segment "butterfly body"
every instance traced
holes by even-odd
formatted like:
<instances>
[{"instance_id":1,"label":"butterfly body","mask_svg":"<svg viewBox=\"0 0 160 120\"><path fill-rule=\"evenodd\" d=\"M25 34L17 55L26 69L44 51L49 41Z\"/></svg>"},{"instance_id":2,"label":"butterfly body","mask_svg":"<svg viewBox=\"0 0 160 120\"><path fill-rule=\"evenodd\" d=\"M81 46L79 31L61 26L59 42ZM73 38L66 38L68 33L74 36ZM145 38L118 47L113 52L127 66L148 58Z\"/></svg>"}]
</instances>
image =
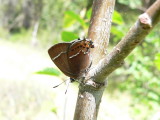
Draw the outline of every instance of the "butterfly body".
<instances>
[{"instance_id":1,"label":"butterfly body","mask_svg":"<svg viewBox=\"0 0 160 120\"><path fill-rule=\"evenodd\" d=\"M51 47L48 51L49 54L52 60L55 64L65 75L71 77L69 78L75 79L84 76L84 75L91 65L92 62L91 61L90 48L94 48L93 42L89 39L84 38L82 39L78 39L71 42L63 43L59 43Z\"/></svg>"}]
</instances>

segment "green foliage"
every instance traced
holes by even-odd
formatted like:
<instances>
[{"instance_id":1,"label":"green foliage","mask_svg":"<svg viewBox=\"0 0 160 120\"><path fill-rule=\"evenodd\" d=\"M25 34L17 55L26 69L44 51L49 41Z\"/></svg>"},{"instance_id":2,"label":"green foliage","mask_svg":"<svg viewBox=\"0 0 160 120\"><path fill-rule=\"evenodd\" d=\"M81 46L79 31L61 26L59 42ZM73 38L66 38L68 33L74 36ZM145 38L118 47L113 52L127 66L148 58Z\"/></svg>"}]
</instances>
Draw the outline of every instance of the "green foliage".
<instances>
[{"instance_id":1,"label":"green foliage","mask_svg":"<svg viewBox=\"0 0 160 120\"><path fill-rule=\"evenodd\" d=\"M125 32L124 32L126 28L125 29L124 21L122 16L118 11L114 11L112 19L113 23L112 27L111 28L111 32L113 36L113 41L118 41L119 40L124 36Z\"/></svg>"},{"instance_id":2,"label":"green foliage","mask_svg":"<svg viewBox=\"0 0 160 120\"><path fill-rule=\"evenodd\" d=\"M44 68L44 69L36 72L36 74L50 75L53 76L59 76L60 74L60 73L57 69L53 68Z\"/></svg>"},{"instance_id":3,"label":"green foliage","mask_svg":"<svg viewBox=\"0 0 160 120\"><path fill-rule=\"evenodd\" d=\"M20 41L21 43L23 39L23 43L27 43L28 41L31 42L32 35L32 31L31 30L27 30L22 28L22 29L19 30L19 32L11 33L9 39L10 41L15 42Z\"/></svg>"},{"instance_id":4,"label":"green foliage","mask_svg":"<svg viewBox=\"0 0 160 120\"><path fill-rule=\"evenodd\" d=\"M134 98L136 101L132 103L136 105L132 107L135 108L136 113L135 111L136 116L140 115L141 113L137 112L143 110L142 109L137 108L137 103L138 104L140 104L146 107L145 109L147 110L146 112L147 114L155 109L157 109L157 107L160 102L160 90L159 88L160 84L159 80L160 80L159 72L160 60L160 54L156 52L158 51L160 46L158 41L159 37L157 34L157 30L159 29L155 29L155 31L151 32L143 43L142 42L140 47L139 45L127 58L124 67L119 69L115 72L118 76L124 76L123 78L124 82L118 84L119 89L123 91L127 91L131 93L131 94ZM145 116L144 116L140 116L144 119L148 118Z\"/></svg>"},{"instance_id":5,"label":"green foliage","mask_svg":"<svg viewBox=\"0 0 160 120\"><path fill-rule=\"evenodd\" d=\"M125 22L124 21L121 15L118 11L115 10L113 14L112 21L112 22L116 24L121 25Z\"/></svg>"},{"instance_id":6,"label":"green foliage","mask_svg":"<svg viewBox=\"0 0 160 120\"><path fill-rule=\"evenodd\" d=\"M74 33L76 32L80 33L81 31L84 32L87 30L88 26L87 22L86 22L91 13L91 10L90 10L86 12L86 18L87 19L82 18L82 17L78 14L72 11L66 11L64 17L64 23L63 25L65 30L61 32L61 37L63 41L67 42L78 38L80 36Z\"/></svg>"},{"instance_id":7,"label":"green foliage","mask_svg":"<svg viewBox=\"0 0 160 120\"><path fill-rule=\"evenodd\" d=\"M87 29L88 27L88 26L84 20L85 19L81 18L82 17L78 14L72 11L67 11L65 12L64 21L64 28L66 28L70 27L75 26L75 24L79 23L80 25L83 29Z\"/></svg>"},{"instance_id":8,"label":"green foliage","mask_svg":"<svg viewBox=\"0 0 160 120\"><path fill-rule=\"evenodd\" d=\"M113 36L114 41L117 41L121 39L124 34L123 30L122 32L123 27L119 26L112 26L111 28L111 32Z\"/></svg>"},{"instance_id":9,"label":"green foliage","mask_svg":"<svg viewBox=\"0 0 160 120\"><path fill-rule=\"evenodd\" d=\"M155 56L155 58L154 62L158 70L160 70L160 53L157 53Z\"/></svg>"},{"instance_id":10,"label":"green foliage","mask_svg":"<svg viewBox=\"0 0 160 120\"><path fill-rule=\"evenodd\" d=\"M64 23L63 27L66 28L71 26L75 23L77 19L80 19L78 15L75 13L71 11L66 11L65 14L64 19Z\"/></svg>"},{"instance_id":11,"label":"green foliage","mask_svg":"<svg viewBox=\"0 0 160 120\"><path fill-rule=\"evenodd\" d=\"M124 4L128 6L133 9L137 8L142 5L142 1L138 0L134 1L130 0L118 0L119 3Z\"/></svg>"},{"instance_id":12,"label":"green foliage","mask_svg":"<svg viewBox=\"0 0 160 120\"><path fill-rule=\"evenodd\" d=\"M89 20L90 20L92 11L91 7L87 12L86 14L86 18Z\"/></svg>"},{"instance_id":13,"label":"green foliage","mask_svg":"<svg viewBox=\"0 0 160 120\"><path fill-rule=\"evenodd\" d=\"M73 26L75 22L81 23L80 24L85 30L87 27L87 23L86 25L85 21L80 17L81 16L72 11L67 11L65 12L64 23L64 28L68 27Z\"/></svg>"},{"instance_id":14,"label":"green foliage","mask_svg":"<svg viewBox=\"0 0 160 120\"><path fill-rule=\"evenodd\" d=\"M155 101L159 101L160 99L160 95L153 91L149 91L147 97L152 100Z\"/></svg>"},{"instance_id":15,"label":"green foliage","mask_svg":"<svg viewBox=\"0 0 160 120\"><path fill-rule=\"evenodd\" d=\"M159 83L160 78L159 74L160 68L160 55L159 50L160 46L159 37L160 39L158 25L156 30L155 28L145 39L144 42L139 45L126 59L124 67L116 70L115 73L117 77L114 76L114 85L118 85L117 86L120 91L125 92L130 92L130 93L134 99L132 108L133 109L132 111L135 117L135 119L146 119L149 117L144 114L142 114L142 109L144 112L144 108L146 114L151 114L151 112L155 110L160 104L160 88L159 90L160 82ZM110 45L121 40L126 33L129 26L120 12L115 12L113 16L113 24L111 30L111 37L113 41L114 42L111 41ZM118 82L117 84L115 81L116 79ZM114 87L113 89L115 89L115 86Z\"/></svg>"},{"instance_id":16,"label":"green foliage","mask_svg":"<svg viewBox=\"0 0 160 120\"><path fill-rule=\"evenodd\" d=\"M53 107L51 110L53 113L57 114L57 107Z\"/></svg>"},{"instance_id":17,"label":"green foliage","mask_svg":"<svg viewBox=\"0 0 160 120\"><path fill-rule=\"evenodd\" d=\"M77 35L72 32L63 31L61 34L61 37L63 41L68 42L78 38L78 35Z\"/></svg>"}]
</instances>

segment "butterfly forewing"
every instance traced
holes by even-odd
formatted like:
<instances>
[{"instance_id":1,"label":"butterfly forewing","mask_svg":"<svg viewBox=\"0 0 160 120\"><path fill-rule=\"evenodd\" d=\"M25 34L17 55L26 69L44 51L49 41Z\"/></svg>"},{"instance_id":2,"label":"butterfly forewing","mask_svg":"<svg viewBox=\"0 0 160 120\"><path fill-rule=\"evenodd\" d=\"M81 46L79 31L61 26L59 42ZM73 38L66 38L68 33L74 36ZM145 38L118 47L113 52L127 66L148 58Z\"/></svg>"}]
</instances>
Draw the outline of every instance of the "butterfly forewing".
<instances>
[{"instance_id":1,"label":"butterfly forewing","mask_svg":"<svg viewBox=\"0 0 160 120\"><path fill-rule=\"evenodd\" d=\"M49 54L52 60L55 64L62 72L68 76L70 76L71 73L68 61L67 53L68 49L71 44L72 43L61 43L57 44L51 47L48 51Z\"/></svg>"}]
</instances>

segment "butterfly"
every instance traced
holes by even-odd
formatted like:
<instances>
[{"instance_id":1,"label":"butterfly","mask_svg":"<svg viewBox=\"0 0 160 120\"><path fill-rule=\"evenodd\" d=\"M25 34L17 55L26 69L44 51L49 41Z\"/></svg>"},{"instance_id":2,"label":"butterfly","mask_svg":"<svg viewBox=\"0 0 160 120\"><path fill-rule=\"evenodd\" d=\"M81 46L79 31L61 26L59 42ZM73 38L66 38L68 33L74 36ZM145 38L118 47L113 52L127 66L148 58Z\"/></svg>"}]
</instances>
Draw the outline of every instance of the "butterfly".
<instances>
[{"instance_id":1,"label":"butterfly","mask_svg":"<svg viewBox=\"0 0 160 120\"><path fill-rule=\"evenodd\" d=\"M71 82L78 78L79 78L85 75L85 74L89 69L90 68L92 63L91 56L90 48L94 48L94 45L91 39L83 38L79 38L70 42L59 43L52 46L48 51L49 55L51 59L55 64L66 76L70 77Z\"/></svg>"}]
</instances>

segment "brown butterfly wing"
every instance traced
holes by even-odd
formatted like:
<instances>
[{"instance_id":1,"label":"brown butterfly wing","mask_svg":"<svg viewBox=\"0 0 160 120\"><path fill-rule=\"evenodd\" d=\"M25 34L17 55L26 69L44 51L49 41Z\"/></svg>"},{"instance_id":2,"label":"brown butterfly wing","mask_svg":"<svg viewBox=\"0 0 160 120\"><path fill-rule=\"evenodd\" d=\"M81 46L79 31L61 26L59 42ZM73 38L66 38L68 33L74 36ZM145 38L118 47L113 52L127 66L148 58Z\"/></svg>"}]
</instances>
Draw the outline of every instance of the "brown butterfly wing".
<instances>
[{"instance_id":1,"label":"brown butterfly wing","mask_svg":"<svg viewBox=\"0 0 160 120\"><path fill-rule=\"evenodd\" d=\"M83 41L76 41L78 42L74 42L70 47L68 53L68 60L71 71L74 75L75 73L78 78L80 76L86 71L87 67L88 69L91 63L90 57L90 53L89 49L86 48L84 44L86 43Z\"/></svg>"},{"instance_id":2,"label":"brown butterfly wing","mask_svg":"<svg viewBox=\"0 0 160 120\"><path fill-rule=\"evenodd\" d=\"M67 53L68 49L71 44L72 43L60 43L58 44L57 44L53 46L48 50L49 56L50 56L52 60L59 69L66 75L70 77L72 77L72 73L70 69L70 67L68 61Z\"/></svg>"}]
</instances>

